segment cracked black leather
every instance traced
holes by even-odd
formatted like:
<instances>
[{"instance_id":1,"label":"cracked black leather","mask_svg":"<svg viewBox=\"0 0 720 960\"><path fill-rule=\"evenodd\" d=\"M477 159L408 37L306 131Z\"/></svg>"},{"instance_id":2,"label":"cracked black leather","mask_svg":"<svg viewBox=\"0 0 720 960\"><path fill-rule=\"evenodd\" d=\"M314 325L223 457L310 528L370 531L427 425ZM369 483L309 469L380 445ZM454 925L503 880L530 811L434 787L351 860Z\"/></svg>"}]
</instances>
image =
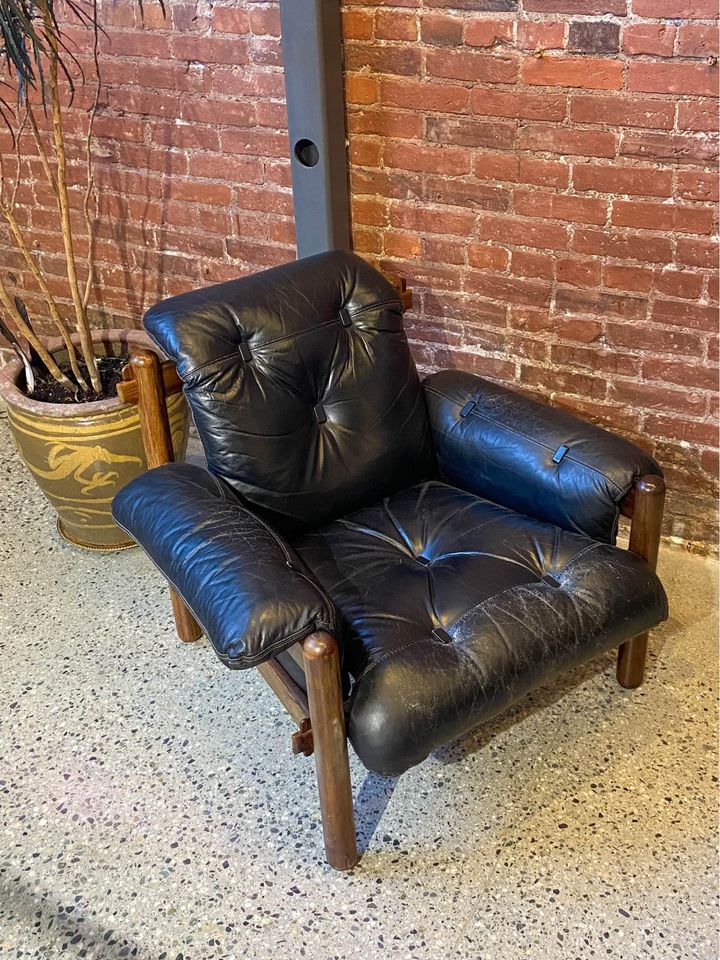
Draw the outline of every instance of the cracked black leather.
<instances>
[{"instance_id":1,"label":"cracked black leather","mask_svg":"<svg viewBox=\"0 0 720 960\"><path fill-rule=\"evenodd\" d=\"M441 477L447 482L523 513L610 544L615 542L620 503L638 477L648 474L663 475L659 465L633 443L569 414L533 400L469 373L447 370L431 375L423 381Z\"/></svg>"},{"instance_id":2,"label":"cracked black leather","mask_svg":"<svg viewBox=\"0 0 720 960\"><path fill-rule=\"evenodd\" d=\"M169 464L146 473L122 489L112 501L113 518L140 543L187 604L212 643L220 660L231 668L253 667L319 629L335 630L335 613L332 603L296 554L276 532L242 505L222 483L200 467L186 464Z\"/></svg>"},{"instance_id":3,"label":"cracked black leather","mask_svg":"<svg viewBox=\"0 0 720 960\"><path fill-rule=\"evenodd\" d=\"M282 531L324 523L429 475L434 463L423 393L404 333L400 295L382 275L353 253L334 251L166 300L149 311L144 320L147 331L177 365L211 472L221 477Z\"/></svg>"},{"instance_id":4,"label":"cracked black leather","mask_svg":"<svg viewBox=\"0 0 720 960\"><path fill-rule=\"evenodd\" d=\"M448 485L435 481L418 485L295 540L294 547L331 597L337 609L346 667L353 681L349 731L352 744L366 768L391 777L420 762L431 750L497 714L537 684L653 626L667 616L667 601L660 581L641 558L625 551L529 518Z\"/></svg>"}]
</instances>

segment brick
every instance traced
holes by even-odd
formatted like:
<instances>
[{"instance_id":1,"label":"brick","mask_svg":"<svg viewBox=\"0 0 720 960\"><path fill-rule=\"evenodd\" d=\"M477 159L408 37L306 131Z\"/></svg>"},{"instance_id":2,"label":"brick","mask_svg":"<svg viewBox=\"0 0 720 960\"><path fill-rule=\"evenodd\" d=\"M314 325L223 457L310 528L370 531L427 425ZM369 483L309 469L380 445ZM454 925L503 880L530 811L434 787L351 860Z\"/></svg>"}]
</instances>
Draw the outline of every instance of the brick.
<instances>
[{"instance_id":1,"label":"brick","mask_svg":"<svg viewBox=\"0 0 720 960\"><path fill-rule=\"evenodd\" d=\"M601 345L593 346L585 346L561 344L551 344L551 362L560 366L579 367L593 372L621 376L635 377L639 376L642 362L633 355L610 350Z\"/></svg>"},{"instance_id":2,"label":"brick","mask_svg":"<svg viewBox=\"0 0 720 960\"><path fill-rule=\"evenodd\" d=\"M588 190L619 195L654 196L671 197L673 188L672 171L659 169L655 167L621 167L614 164L603 165L597 164L574 164L573 169L573 186L575 190L582 191Z\"/></svg>"},{"instance_id":3,"label":"brick","mask_svg":"<svg viewBox=\"0 0 720 960\"><path fill-rule=\"evenodd\" d=\"M246 9L238 7L225 7L215 6L212 11L212 24L214 33L245 35L249 33L251 19ZM253 15L257 16L260 11L253 11ZM173 12L175 15L175 5L173 5Z\"/></svg>"},{"instance_id":4,"label":"brick","mask_svg":"<svg viewBox=\"0 0 720 960\"><path fill-rule=\"evenodd\" d=\"M520 49L536 51L565 48L565 25L563 21L552 23L540 21L520 20L517 25L517 45Z\"/></svg>"},{"instance_id":5,"label":"brick","mask_svg":"<svg viewBox=\"0 0 720 960\"><path fill-rule=\"evenodd\" d=\"M550 301L551 285L547 282L514 277L501 276L483 272L478 274L468 273L466 279L466 286L468 290L495 302L517 303L538 306L548 306Z\"/></svg>"},{"instance_id":6,"label":"brick","mask_svg":"<svg viewBox=\"0 0 720 960\"><path fill-rule=\"evenodd\" d=\"M569 182L570 167L566 162L541 160L526 156L520 156L518 166L518 181L544 186L566 187Z\"/></svg>"},{"instance_id":7,"label":"brick","mask_svg":"<svg viewBox=\"0 0 720 960\"><path fill-rule=\"evenodd\" d=\"M633 406L655 411L667 411L671 413L685 412L691 415L702 415L706 408L706 399L704 394L678 389L673 389L650 382L645 382L637 380L626 380L614 379L609 382L609 398Z\"/></svg>"},{"instance_id":8,"label":"brick","mask_svg":"<svg viewBox=\"0 0 720 960\"><path fill-rule=\"evenodd\" d=\"M555 274L554 266L555 262L553 257L542 253L514 250L512 254L510 269L514 275L533 278L553 279Z\"/></svg>"},{"instance_id":9,"label":"brick","mask_svg":"<svg viewBox=\"0 0 720 960\"><path fill-rule=\"evenodd\" d=\"M374 17L372 12L362 10L344 9L342 12L342 25L343 37L345 41L354 40L368 40L373 37L375 24Z\"/></svg>"},{"instance_id":10,"label":"brick","mask_svg":"<svg viewBox=\"0 0 720 960\"><path fill-rule=\"evenodd\" d=\"M642 263L666 263L672 261L673 251L673 244L670 238L636 233L627 233L619 231L606 231L590 228L578 228L574 231L572 249L579 253L622 259L636 260Z\"/></svg>"},{"instance_id":11,"label":"brick","mask_svg":"<svg viewBox=\"0 0 720 960\"><path fill-rule=\"evenodd\" d=\"M643 298L630 297L593 290L584 290L577 288L558 288L555 299L555 309L559 312L606 316L616 316L634 320L644 319L647 312L647 300Z\"/></svg>"},{"instance_id":12,"label":"brick","mask_svg":"<svg viewBox=\"0 0 720 960\"><path fill-rule=\"evenodd\" d=\"M555 370L550 370L546 367L538 367L522 363L520 377L520 382L527 385L541 387L551 390L555 393L561 393L589 397L600 400L606 398L608 386L605 379L571 371Z\"/></svg>"},{"instance_id":13,"label":"brick","mask_svg":"<svg viewBox=\"0 0 720 960\"><path fill-rule=\"evenodd\" d=\"M718 14L717 4L712 0L633 0L633 12L636 16L657 19L689 19L712 20L717 18Z\"/></svg>"},{"instance_id":14,"label":"brick","mask_svg":"<svg viewBox=\"0 0 720 960\"><path fill-rule=\"evenodd\" d=\"M395 140L418 140L422 136L423 128L422 117L416 113L410 113L406 111L396 111L385 109L367 109L354 112L348 115L348 134L351 138L355 135L373 135Z\"/></svg>"},{"instance_id":15,"label":"brick","mask_svg":"<svg viewBox=\"0 0 720 960\"><path fill-rule=\"evenodd\" d=\"M475 220L474 212L457 210L440 212L426 206L394 205L390 211L390 224L395 227L401 227L407 230L423 231L466 237L471 233Z\"/></svg>"},{"instance_id":16,"label":"brick","mask_svg":"<svg viewBox=\"0 0 720 960\"><path fill-rule=\"evenodd\" d=\"M458 18L430 14L423 16L421 23L421 38L423 43L442 46L455 46L461 44L462 38L464 21Z\"/></svg>"},{"instance_id":17,"label":"brick","mask_svg":"<svg viewBox=\"0 0 720 960\"><path fill-rule=\"evenodd\" d=\"M471 110L479 116L495 116L541 120L561 120L565 117L567 106L567 97L563 94L530 93L497 89L483 89L475 88L471 95Z\"/></svg>"},{"instance_id":18,"label":"brick","mask_svg":"<svg viewBox=\"0 0 720 960\"><path fill-rule=\"evenodd\" d=\"M668 23L657 23L643 24L629 24L624 28L622 38L622 46L623 52L629 55L647 55L663 57L672 57L676 33L676 27Z\"/></svg>"},{"instance_id":19,"label":"brick","mask_svg":"<svg viewBox=\"0 0 720 960\"><path fill-rule=\"evenodd\" d=\"M512 121L482 121L431 116L426 119L425 139L435 143L474 147L513 148L516 136L516 124Z\"/></svg>"},{"instance_id":20,"label":"brick","mask_svg":"<svg viewBox=\"0 0 720 960\"><path fill-rule=\"evenodd\" d=\"M517 147L522 151L535 151L565 155L567 154L594 157L614 157L616 152L616 136L606 131L567 129L547 124L533 124L529 123L520 130Z\"/></svg>"},{"instance_id":21,"label":"brick","mask_svg":"<svg viewBox=\"0 0 720 960\"><path fill-rule=\"evenodd\" d=\"M375 37L379 39L415 42L418 38L418 22L414 13L405 14L394 11L377 10L375 20Z\"/></svg>"},{"instance_id":22,"label":"brick","mask_svg":"<svg viewBox=\"0 0 720 960\"><path fill-rule=\"evenodd\" d=\"M713 268L717 268L718 262L718 246L717 241L695 240L679 238L677 242L676 253L676 262L683 265Z\"/></svg>"},{"instance_id":23,"label":"brick","mask_svg":"<svg viewBox=\"0 0 720 960\"><path fill-rule=\"evenodd\" d=\"M345 42L344 49L344 61L345 69L349 71L358 70L369 70L381 74L417 76L420 72L421 60L421 51L417 46L405 45L378 45L374 43L356 42Z\"/></svg>"},{"instance_id":24,"label":"brick","mask_svg":"<svg viewBox=\"0 0 720 960\"><path fill-rule=\"evenodd\" d=\"M227 65L247 65L249 46L247 42L235 38L203 37L180 35L174 35L172 42L172 49L174 57L179 60L194 62Z\"/></svg>"},{"instance_id":25,"label":"brick","mask_svg":"<svg viewBox=\"0 0 720 960\"><path fill-rule=\"evenodd\" d=\"M510 205L510 192L507 188L492 186L469 179L438 177L426 177L424 181L423 198L429 201L446 205L455 205L467 208L480 209L495 211L506 211Z\"/></svg>"},{"instance_id":26,"label":"brick","mask_svg":"<svg viewBox=\"0 0 720 960\"><path fill-rule=\"evenodd\" d=\"M679 27L676 53L681 56L692 57L700 57L704 58L717 56L720 50L717 24L711 26L703 24L683 24Z\"/></svg>"},{"instance_id":27,"label":"brick","mask_svg":"<svg viewBox=\"0 0 720 960\"><path fill-rule=\"evenodd\" d=\"M675 196L680 199L695 201L717 202L719 197L717 173L708 173L692 170L680 170L677 174Z\"/></svg>"},{"instance_id":28,"label":"brick","mask_svg":"<svg viewBox=\"0 0 720 960\"><path fill-rule=\"evenodd\" d=\"M632 131L623 134L620 149L620 155L673 162L690 162L707 163L716 160L718 155L718 145L705 137L682 134L640 133Z\"/></svg>"},{"instance_id":29,"label":"brick","mask_svg":"<svg viewBox=\"0 0 720 960\"><path fill-rule=\"evenodd\" d=\"M532 220L523 220L514 216L484 214L477 218L477 235L480 239L521 246L552 250L566 250L568 246L568 229L566 225L550 224Z\"/></svg>"},{"instance_id":30,"label":"brick","mask_svg":"<svg viewBox=\"0 0 720 960\"><path fill-rule=\"evenodd\" d=\"M422 243L420 238L412 234L406 234L387 231L383 233L383 246L385 251L388 255L396 257L409 258L419 257L422 253Z\"/></svg>"},{"instance_id":31,"label":"brick","mask_svg":"<svg viewBox=\"0 0 720 960\"><path fill-rule=\"evenodd\" d=\"M615 264L606 264L604 271L604 283L606 287L632 292L649 293L653 281L654 273L653 269Z\"/></svg>"},{"instance_id":32,"label":"brick","mask_svg":"<svg viewBox=\"0 0 720 960\"><path fill-rule=\"evenodd\" d=\"M646 379L676 384L692 389L713 390L718 390L718 368L679 360L672 360L661 358L646 358L643 363L643 374ZM717 432L715 437L717 441Z\"/></svg>"},{"instance_id":33,"label":"brick","mask_svg":"<svg viewBox=\"0 0 720 960\"><path fill-rule=\"evenodd\" d=\"M470 95L468 89L448 84L386 78L380 82L380 99L383 104L418 110L445 113L465 113L468 109Z\"/></svg>"},{"instance_id":34,"label":"brick","mask_svg":"<svg viewBox=\"0 0 720 960\"><path fill-rule=\"evenodd\" d=\"M468 173L470 169L470 152L465 148L422 145L422 146L401 142L395 143L389 142L385 149L385 162L387 166L406 170L455 176Z\"/></svg>"},{"instance_id":35,"label":"brick","mask_svg":"<svg viewBox=\"0 0 720 960\"><path fill-rule=\"evenodd\" d=\"M623 68L621 62L615 60L548 56L539 58L527 58L523 63L521 76L524 83L538 85L570 87L581 87L587 89L621 89Z\"/></svg>"},{"instance_id":36,"label":"brick","mask_svg":"<svg viewBox=\"0 0 720 960\"><path fill-rule=\"evenodd\" d=\"M249 15L251 31L255 35L264 36L281 37L281 32L280 13L279 8L261 7L256 7L251 10ZM216 16L220 8L214 7L214 11L213 16ZM238 8L225 8L230 9L238 11ZM239 12L243 12L241 8Z\"/></svg>"},{"instance_id":37,"label":"brick","mask_svg":"<svg viewBox=\"0 0 720 960\"><path fill-rule=\"evenodd\" d=\"M200 99L191 99L186 97L182 99L179 110L174 99L172 110L168 109L163 115L177 115L186 121L198 123L218 124L218 116L222 116L222 126L234 126L245 127L254 126L256 121L256 113L255 104L236 100L216 101L208 98ZM284 104L278 104L279 114L284 120L285 116L285 109ZM158 99L157 95L153 95L153 99Z\"/></svg>"},{"instance_id":38,"label":"brick","mask_svg":"<svg viewBox=\"0 0 720 960\"><path fill-rule=\"evenodd\" d=\"M462 241L454 241L443 238L433 237L423 237L423 256L429 259L447 264L451 264L464 265L465 259L466 243Z\"/></svg>"},{"instance_id":39,"label":"brick","mask_svg":"<svg viewBox=\"0 0 720 960\"><path fill-rule=\"evenodd\" d=\"M355 105L368 105L376 103L378 99L378 82L373 78L358 74L348 74L345 79L345 92L347 103Z\"/></svg>"},{"instance_id":40,"label":"brick","mask_svg":"<svg viewBox=\"0 0 720 960\"><path fill-rule=\"evenodd\" d=\"M625 15L627 11L627 0L525 0L523 9L527 12L572 14L577 15L599 15L610 14Z\"/></svg>"},{"instance_id":41,"label":"brick","mask_svg":"<svg viewBox=\"0 0 720 960\"><path fill-rule=\"evenodd\" d=\"M576 286L595 287L600 286L601 272L601 265L598 261L569 258L561 258L556 260L556 277L558 282Z\"/></svg>"},{"instance_id":42,"label":"brick","mask_svg":"<svg viewBox=\"0 0 720 960\"><path fill-rule=\"evenodd\" d=\"M668 437L686 444L706 444L710 446L717 442L717 429L715 424L666 415L650 414L645 418L645 429L656 437Z\"/></svg>"},{"instance_id":43,"label":"brick","mask_svg":"<svg viewBox=\"0 0 720 960\"><path fill-rule=\"evenodd\" d=\"M576 95L571 98L570 111L570 118L573 122L620 126L643 127L655 129L670 129L674 126L675 103L655 99L631 98Z\"/></svg>"},{"instance_id":44,"label":"brick","mask_svg":"<svg viewBox=\"0 0 720 960\"><path fill-rule=\"evenodd\" d=\"M611 222L615 225L632 227L641 229L671 231L685 233L709 234L713 231L714 215L713 210L694 207L684 207L671 203L666 204L637 201L616 200L613 204Z\"/></svg>"},{"instance_id":45,"label":"brick","mask_svg":"<svg viewBox=\"0 0 720 960\"><path fill-rule=\"evenodd\" d=\"M513 35L514 22L510 20L498 20L474 19L468 21L465 28L465 42L468 46L483 47L494 47L512 41Z\"/></svg>"},{"instance_id":46,"label":"brick","mask_svg":"<svg viewBox=\"0 0 720 960\"><path fill-rule=\"evenodd\" d=\"M575 52L605 54L617 53L619 48L620 24L607 21L575 21L570 23L569 27L567 49Z\"/></svg>"},{"instance_id":47,"label":"brick","mask_svg":"<svg viewBox=\"0 0 720 960\"><path fill-rule=\"evenodd\" d=\"M703 96L717 96L718 88L718 70L716 65L706 64L632 62L629 66L628 90L642 92L692 94Z\"/></svg>"},{"instance_id":48,"label":"brick","mask_svg":"<svg viewBox=\"0 0 720 960\"><path fill-rule=\"evenodd\" d=\"M489 244L472 243L467 247L468 261L471 266L481 269L488 269L496 271L503 271L508 267L509 259L508 251L500 247Z\"/></svg>"},{"instance_id":49,"label":"brick","mask_svg":"<svg viewBox=\"0 0 720 960\"><path fill-rule=\"evenodd\" d=\"M452 9L469 10L479 12L512 12L518 7L518 0L452 0ZM426 0L425 6L432 7L439 7L443 8L447 6L447 0Z\"/></svg>"},{"instance_id":50,"label":"brick","mask_svg":"<svg viewBox=\"0 0 720 960\"><path fill-rule=\"evenodd\" d=\"M681 101L678 105L678 118L677 125L680 130L717 132L719 128L718 115L718 105L716 99L701 99L692 101Z\"/></svg>"},{"instance_id":51,"label":"brick","mask_svg":"<svg viewBox=\"0 0 720 960\"><path fill-rule=\"evenodd\" d=\"M429 50L426 55L426 68L429 75L444 78L471 81L475 83L493 83L510 84L516 81L518 74L518 58L512 57L452 50L438 49L440 50Z\"/></svg>"},{"instance_id":52,"label":"brick","mask_svg":"<svg viewBox=\"0 0 720 960\"><path fill-rule=\"evenodd\" d=\"M669 300L663 300L656 298L652 308L651 315L654 322L675 325L688 329L715 332L718 326L718 312L715 306Z\"/></svg>"},{"instance_id":53,"label":"brick","mask_svg":"<svg viewBox=\"0 0 720 960\"><path fill-rule=\"evenodd\" d=\"M517 213L526 216L541 217L545 219L558 219L576 223L604 224L607 218L608 204L605 200L517 189L514 193L514 208Z\"/></svg>"},{"instance_id":54,"label":"brick","mask_svg":"<svg viewBox=\"0 0 720 960\"><path fill-rule=\"evenodd\" d=\"M696 300L700 297L703 284L703 276L689 271L675 270L665 268L656 275L655 285L658 292L671 297Z\"/></svg>"},{"instance_id":55,"label":"brick","mask_svg":"<svg viewBox=\"0 0 720 960\"><path fill-rule=\"evenodd\" d=\"M564 316L552 314L546 310L529 309L521 306L512 306L510 317L510 327L529 333L549 333L552 337L571 341L575 343L591 343L595 341L603 334L603 324L597 319L578 316Z\"/></svg>"}]
</instances>

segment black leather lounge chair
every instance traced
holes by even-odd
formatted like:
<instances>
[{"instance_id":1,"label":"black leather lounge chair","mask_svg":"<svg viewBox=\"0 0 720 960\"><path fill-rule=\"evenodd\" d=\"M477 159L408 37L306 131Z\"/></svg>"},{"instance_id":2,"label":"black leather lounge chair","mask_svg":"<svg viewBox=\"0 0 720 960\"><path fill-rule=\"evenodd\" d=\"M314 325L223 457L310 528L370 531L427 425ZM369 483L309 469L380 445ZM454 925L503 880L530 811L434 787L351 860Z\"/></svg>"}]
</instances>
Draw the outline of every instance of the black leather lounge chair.
<instances>
[{"instance_id":1,"label":"black leather lounge chair","mask_svg":"<svg viewBox=\"0 0 720 960\"><path fill-rule=\"evenodd\" d=\"M403 330L403 295L398 287L352 253L335 251L163 301L144 317L151 338L174 361L207 457L208 469L167 462L130 483L114 498L116 521L141 544L172 585L178 631L184 640L206 634L223 664L235 669L258 667L298 724L294 752L315 753L327 859L334 868L348 869L357 862L346 736L367 768L383 775L399 775L441 745L498 713L546 679L611 647L619 647L618 678L623 686L640 685L649 629L667 616L666 596L655 572L664 494L661 469L651 457L625 439L466 372L443 371L419 380ZM150 465L171 459L158 360L145 351L132 360ZM614 546L620 512L633 517L630 552ZM165 369L166 388L175 376Z\"/></svg>"}]
</instances>

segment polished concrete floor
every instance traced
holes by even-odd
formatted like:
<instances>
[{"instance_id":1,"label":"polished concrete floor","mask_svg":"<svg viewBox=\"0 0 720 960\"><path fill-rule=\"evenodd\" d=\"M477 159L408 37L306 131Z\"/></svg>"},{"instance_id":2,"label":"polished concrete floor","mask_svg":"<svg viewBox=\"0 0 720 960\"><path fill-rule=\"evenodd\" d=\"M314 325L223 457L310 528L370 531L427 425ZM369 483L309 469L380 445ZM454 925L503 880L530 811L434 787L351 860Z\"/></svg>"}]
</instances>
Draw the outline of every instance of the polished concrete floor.
<instances>
[{"instance_id":1,"label":"polished concrete floor","mask_svg":"<svg viewBox=\"0 0 720 960\"><path fill-rule=\"evenodd\" d=\"M0 421L0 958L140 958L144 960L399 958L446 960L717 958L717 689L716 564L675 550L663 551L660 569L671 600L671 620L654 634L646 686L632 693L616 686L611 655L538 692L507 715L435 755L395 783L367 776L353 757L358 824L365 856L352 874L333 874L323 863L312 760L291 757L288 740L293 727L258 674L229 672L202 642L184 646L174 638L165 586L148 560L137 550L107 556L79 551L58 539L51 510L19 464Z\"/></svg>"}]
</instances>

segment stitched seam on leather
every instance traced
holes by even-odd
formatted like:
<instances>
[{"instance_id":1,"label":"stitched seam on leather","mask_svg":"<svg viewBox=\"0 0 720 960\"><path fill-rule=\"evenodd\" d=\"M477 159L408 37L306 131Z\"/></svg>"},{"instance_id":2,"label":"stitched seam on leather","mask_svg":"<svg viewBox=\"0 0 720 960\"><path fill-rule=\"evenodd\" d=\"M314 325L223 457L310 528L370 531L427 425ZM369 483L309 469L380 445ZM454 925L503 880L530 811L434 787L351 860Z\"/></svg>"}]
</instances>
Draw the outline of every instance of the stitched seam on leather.
<instances>
[{"instance_id":1,"label":"stitched seam on leather","mask_svg":"<svg viewBox=\"0 0 720 960\"><path fill-rule=\"evenodd\" d=\"M535 444L550 452L554 452L556 448L552 447L540 440L526 435L520 431L498 420L482 414L473 409L469 412L468 417L474 416L525 439L527 441ZM586 469L595 473L600 476L622 493L622 489L617 482L597 468L567 454L563 459L577 464ZM457 401L431 387L425 386L427 391L460 407Z\"/></svg>"},{"instance_id":2,"label":"stitched seam on leather","mask_svg":"<svg viewBox=\"0 0 720 960\"><path fill-rule=\"evenodd\" d=\"M407 643L400 647L383 655L378 659L366 667L355 679L355 687L359 684L361 680L381 663L387 659L392 657L422 642L427 641L428 637L424 636Z\"/></svg>"},{"instance_id":3,"label":"stitched seam on leather","mask_svg":"<svg viewBox=\"0 0 720 960\"><path fill-rule=\"evenodd\" d=\"M311 623L275 641L256 653L249 655L242 655L235 657L218 653L218 657L228 665L241 663L247 666L251 667L272 657L278 649L284 645L289 646L299 638L308 636L322 626L318 621L314 620Z\"/></svg>"}]
</instances>

